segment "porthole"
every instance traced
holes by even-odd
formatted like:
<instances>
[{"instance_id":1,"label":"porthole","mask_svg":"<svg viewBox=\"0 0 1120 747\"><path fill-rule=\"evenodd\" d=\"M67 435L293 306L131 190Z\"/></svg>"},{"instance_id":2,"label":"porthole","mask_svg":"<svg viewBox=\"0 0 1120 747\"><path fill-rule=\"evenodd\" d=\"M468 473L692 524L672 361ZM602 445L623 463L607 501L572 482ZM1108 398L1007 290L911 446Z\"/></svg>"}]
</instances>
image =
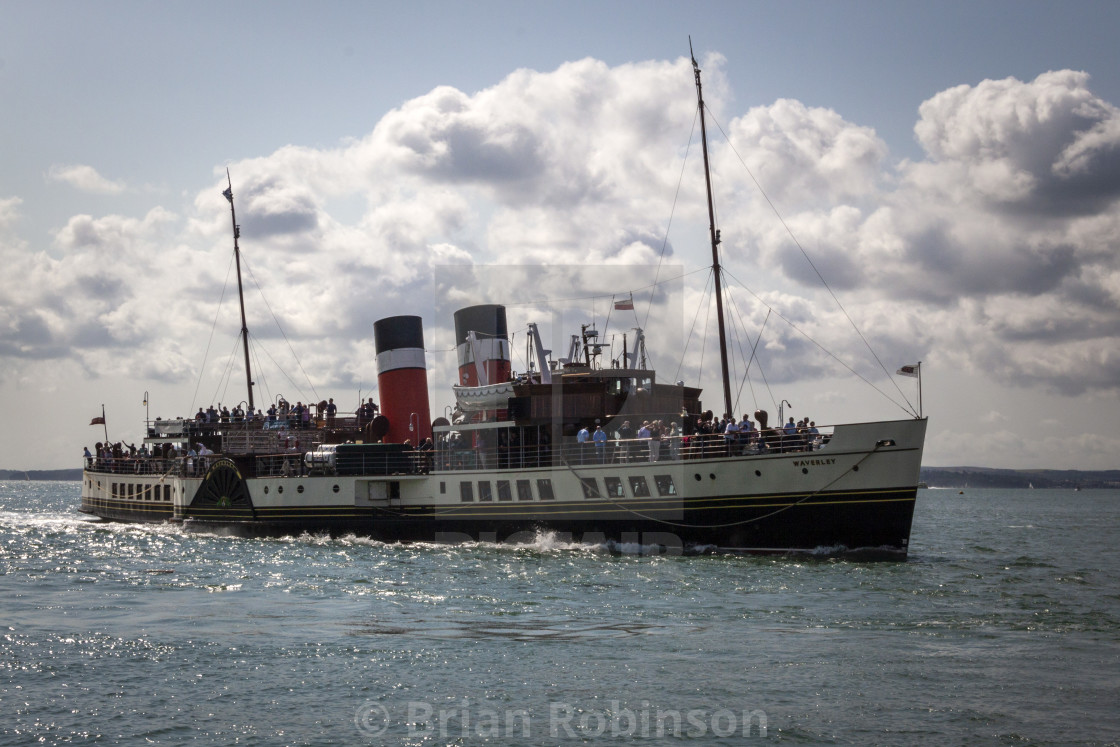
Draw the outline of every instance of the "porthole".
<instances>
[{"instance_id":1,"label":"porthole","mask_svg":"<svg viewBox=\"0 0 1120 747\"><path fill-rule=\"evenodd\" d=\"M859 470L859 465L855 465L852 469L853 472L858 472Z\"/></svg>"},{"instance_id":2,"label":"porthole","mask_svg":"<svg viewBox=\"0 0 1120 747\"><path fill-rule=\"evenodd\" d=\"M761 477L761 471L759 470L755 470L755 473L756 477Z\"/></svg>"},{"instance_id":3,"label":"porthole","mask_svg":"<svg viewBox=\"0 0 1120 747\"><path fill-rule=\"evenodd\" d=\"M715 480L716 478L715 474L710 472L709 477L711 480Z\"/></svg>"},{"instance_id":4,"label":"porthole","mask_svg":"<svg viewBox=\"0 0 1120 747\"><path fill-rule=\"evenodd\" d=\"M304 486L301 484L297 486L297 492L302 494L304 491Z\"/></svg>"},{"instance_id":5,"label":"porthole","mask_svg":"<svg viewBox=\"0 0 1120 747\"><path fill-rule=\"evenodd\" d=\"M269 493L270 488L267 486L265 486L263 490L264 493L267 494Z\"/></svg>"},{"instance_id":6,"label":"porthole","mask_svg":"<svg viewBox=\"0 0 1120 747\"><path fill-rule=\"evenodd\" d=\"M803 474L808 474L808 469L803 467L801 471L802 471Z\"/></svg>"},{"instance_id":7,"label":"porthole","mask_svg":"<svg viewBox=\"0 0 1120 747\"><path fill-rule=\"evenodd\" d=\"M281 485L277 487L278 494L279 493L283 493L283 486Z\"/></svg>"},{"instance_id":8,"label":"porthole","mask_svg":"<svg viewBox=\"0 0 1120 747\"><path fill-rule=\"evenodd\" d=\"M338 493L340 489L339 485L336 484L332 486L332 490L334 493Z\"/></svg>"},{"instance_id":9,"label":"porthole","mask_svg":"<svg viewBox=\"0 0 1120 747\"><path fill-rule=\"evenodd\" d=\"M697 472L694 476L696 481L701 481L702 479L701 475L698 473Z\"/></svg>"}]
</instances>

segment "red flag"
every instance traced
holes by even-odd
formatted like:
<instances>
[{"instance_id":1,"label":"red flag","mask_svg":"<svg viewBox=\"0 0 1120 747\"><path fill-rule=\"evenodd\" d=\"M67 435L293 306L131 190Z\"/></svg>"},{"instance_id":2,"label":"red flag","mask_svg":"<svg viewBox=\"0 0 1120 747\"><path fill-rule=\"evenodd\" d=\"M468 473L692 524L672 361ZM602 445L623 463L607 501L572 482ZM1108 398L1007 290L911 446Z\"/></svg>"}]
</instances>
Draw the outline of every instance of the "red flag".
<instances>
[{"instance_id":1,"label":"red flag","mask_svg":"<svg viewBox=\"0 0 1120 747\"><path fill-rule=\"evenodd\" d=\"M634 310L634 304L632 298L614 302L614 310Z\"/></svg>"},{"instance_id":2,"label":"red flag","mask_svg":"<svg viewBox=\"0 0 1120 747\"><path fill-rule=\"evenodd\" d=\"M103 416L99 416L91 419L90 425L105 424L105 420Z\"/></svg>"}]
</instances>

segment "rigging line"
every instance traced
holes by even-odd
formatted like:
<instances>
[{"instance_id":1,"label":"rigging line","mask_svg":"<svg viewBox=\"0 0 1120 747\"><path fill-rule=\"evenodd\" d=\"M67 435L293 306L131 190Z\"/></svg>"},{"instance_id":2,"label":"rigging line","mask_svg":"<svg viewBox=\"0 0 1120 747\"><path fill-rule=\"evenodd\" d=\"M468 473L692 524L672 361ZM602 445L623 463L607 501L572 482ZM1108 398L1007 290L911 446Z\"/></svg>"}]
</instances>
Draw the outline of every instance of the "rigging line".
<instances>
[{"instance_id":1,"label":"rigging line","mask_svg":"<svg viewBox=\"0 0 1120 747\"><path fill-rule=\"evenodd\" d=\"M750 367L756 361L757 350L762 334L770 315L769 309L767 315L757 337L751 347L751 356L746 366L743 379L736 394L736 404L741 398L743 383L750 383L749 376ZM750 339L747 329L747 325L742 313L728 288L728 299L741 327L748 340ZM752 383L751 388L752 399L757 409L758 402ZM765 374L759 362L758 369L765 383ZM740 344L740 355L744 354ZM772 391L770 397L773 401ZM767 382L768 391L769 386Z\"/></svg>"},{"instance_id":2,"label":"rigging line","mask_svg":"<svg viewBox=\"0 0 1120 747\"><path fill-rule=\"evenodd\" d=\"M694 118L680 172L668 221L665 230L661 250L658 257L658 262L655 272L654 283L656 287L667 247L670 231L678 202L689 155L699 116L698 109L694 114ZM647 326L653 303L652 292L646 308L645 319L640 323L643 328ZM635 318L637 323L637 314L635 310Z\"/></svg>"},{"instance_id":3,"label":"rigging line","mask_svg":"<svg viewBox=\"0 0 1120 747\"><path fill-rule=\"evenodd\" d=\"M914 414L914 407L880 359L867 339L843 306L838 297L824 278L790 227L786 222L741 155L735 148L730 138L723 129L718 120L713 115L713 120L755 185L766 202L836 304L845 316L876 362L893 385Z\"/></svg>"},{"instance_id":4,"label":"rigging line","mask_svg":"<svg viewBox=\"0 0 1120 747\"><path fill-rule=\"evenodd\" d=\"M908 412L912 413L881 389L841 359L818 342L794 322L772 307L755 292L728 272L731 278L751 294L765 307L824 353L895 405ZM907 405L911 405L907 399Z\"/></svg>"},{"instance_id":5,"label":"rigging line","mask_svg":"<svg viewBox=\"0 0 1120 747\"><path fill-rule=\"evenodd\" d=\"M234 256L231 254L226 276L222 289L211 330L204 353L203 361L200 367L195 389L192 395L190 406L190 410L193 411L193 406L196 402L201 383L205 370L209 354L216 330L217 323L224 300L226 291L229 285L229 280L234 263Z\"/></svg>"},{"instance_id":6,"label":"rigging line","mask_svg":"<svg viewBox=\"0 0 1120 747\"><path fill-rule=\"evenodd\" d=\"M711 293L707 295L706 314L703 336L702 338L704 342L711 338L710 332L711 316L711 308L716 294L714 285L715 279L715 274L713 269L712 277L713 281L713 285ZM698 376L698 381L702 381L702 374L706 350L706 344L701 344L701 355Z\"/></svg>"},{"instance_id":7,"label":"rigging line","mask_svg":"<svg viewBox=\"0 0 1120 747\"><path fill-rule=\"evenodd\" d=\"M740 329L749 342L749 335L733 298L728 287L725 294L729 306L728 315L728 321L735 345L738 349L738 357L729 357L729 364L737 367L738 360L747 361L743 351L742 337L740 337ZM733 412L742 412L737 391L732 407ZM731 379L738 378L737 371L731 371Z\"/></svg>"},{"instance_id":8,"label":"rigging line","mask_svg":"<svg viewBox=\"0 0 1120 747\"><path fill-rule=\"evenodd\" d=\"M770 312L768 311L767 315L752 346L752 350L751 357L747 364L743 379L740 385L737 395L737 402L741 394L744 383L750 386L752 399L757 410L758 399L749 376L749 371L756 358L758 345L759 345L765 328L770 317ZM765 376L760 363L757 367L765 382Z\"/></svg>"},{"instance_id":9,"label":"rigging line","mask_svg":"<svg viewBox=\"0 0 1120 747\"><path fill-rule=\"evenodd\" d=\"M522 331L520 328L509 335L508 345L512 356L516 356L518 362L522 363L524 367L523 370L527 372L528 370L528 359L523 359L520 352L514 343L516 338L517 333Z\"/></svg>"},{"instance_id":10,"label":"rigging line","mask_svg":"<svg viewBox=\"0 0 1120 747\"><path fill-rule=\"evenodd\" d=\"M223 397L219 397L219 391L224 392L229 385L229 382L232 376L233 362L233 358L237 351L237 346L241 340L240 332L235 338L233 343L234 347L229 356L218 381L212 398L211 403L220 402Z\"/></svg>"},{"instance_id":11,"label":"rigging line","mask_svg":"<svg viewBox=\"0 0 1120 747\"><path fill-rule=\"evenodd\" d=\"M599 293L594 295L560 298L539 298L532 301L516 302L504 302L503 305L509 308L517 307L536 306L592 300L596 300L610 297L612 293ZM652 289L668 283L685 278L691 275L711 270L711 266L703 266L675 276L663 279L656 282L633 288L628 290L629 293Z\"/></svg>"},{"instance_id":12,"label":"rigging line","mask_svg":"<svg viewBox=\"0 0 1120 747\"><path fill-rule=\"evenodd\" d=\"M738 360L742 360L748 365L744 372L744 379L749 371L749 364L743 350L743 336L747 339L749 344L750 337L744 322L729 288L725 294L731 310L735 314L729 320L735 343L738 348L739 355L737 359L732 359L732 364L737 366ZM742 386L735 395L733 410L741 412L739 396ZM739 336L742 331L742 337Z\"/></svg>"},{"instance_id":13,"label":"rigging line","mask_svg":"<svg viewBox=\"0 0 1120 747\"><path fill-rule=\"evenodd\" d=\"M758 367L759 372L774 409L778 409L777 401L770 385L764 369L760 363ZM767 320L768 320L772 311L768 309ZM759 341L761 341L762 331L760 328ZM756 404L759 398L755 397ZM764 323L763 328L767 325ZM752 394L753 392L753 384L752 386Z\"/></svg>"},{"instance_id":14,"label":"rigging line","mask_svg":"<svg viewBox=\"0 0 1120 747\"><path fill-rule=\"evenodd\" d=\"M305 370L299 357L295 351L278 318L268 301L249 264L247 259L243 258L247 273L251 278L283 338L298 367L303 374L317 402L319 397L313 383ZM298 392L299 387L293 381L293 386L296 386Z\"/></svg>"},{"instance_id":15,"label":"rigging line","mask_svg":"<svg viewBox=\"0 0 1120 747\"><path fill-rule=\"evenodd\" d=\"M693 336L700 311L704 307L703 300L708 294L708 285L711 281L710 275L704 289L701 299L701 304L699 304L690 327L688 336L683 347L681 357L673 380L680 380L681 370L683 367L689 345ZM710 266L707 270L711 271ZM703 357L703 353L701 353L701 358Z\"/></svg>"},{"instance_id":16,"label":"rigging line","mask_svg":"<svg viewBox=\"0 0 1120 747\"><path fill-rule=\"evenodd\" d=\"M254 345L251 350L256 366L255 370L258 372L255 377L255 382L266 396L268 402L271 404L273 400L268 384L268 378L264 372L264 368L261 364L260 358L257 352L257 346ZM267 408L262 409L258 406L258 412L265 412Z\"/></svg>"},{"instance_id":17,"label":"rigging line","mask_svg":"<svg viewBox=\"0 0 1120 747\"><path fill-rule=\"evenodd\" d=\"M281 373L294 389L301 398L307 397L302 391L299 385L288 375L286 371L272 355L266 347L262 345L256 345L255 348L261 350ZM319 396L313 390L313 394L317 397ZM252 339L256 339L254 336Z\"/></svg>"}]
</instances>

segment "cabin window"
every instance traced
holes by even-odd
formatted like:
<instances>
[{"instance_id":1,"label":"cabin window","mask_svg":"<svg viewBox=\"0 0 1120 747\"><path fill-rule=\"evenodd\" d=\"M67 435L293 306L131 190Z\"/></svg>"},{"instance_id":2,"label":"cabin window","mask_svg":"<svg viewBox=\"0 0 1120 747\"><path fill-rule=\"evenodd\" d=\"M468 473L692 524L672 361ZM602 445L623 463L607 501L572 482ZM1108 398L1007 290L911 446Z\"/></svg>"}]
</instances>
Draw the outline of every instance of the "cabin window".
<instances>
[{"instance_id":1,"label":"cabin window","mask_svg":"<svg viewBox=\"0 0 1120 747\"><path fill-rule=\"evenodd\" d=\"M671 475L656 475L654 479L660 496L676 496L677 494L673 480Z\"/></svg>"},{"instance_id":2,"label":"cabin window","mask_svg":"<svg viewBox=\"0 0 1120 747\"><path fill-rule=\"evenodd\" d=\"M532 499L531 484L529 480L518 480L516 484L517 485L518 501L531 501Z\"/></svg>"},{"instance_id":3,"label":"cabin window","mask_svg":"<svg viewBox=\"0 0 1120 747\"><path fill-rule=\"evenodd\" d=\"M632 494L636 497L650 497L650 492L646 481L643 476L630 476L629 481Z\"/></svg>"},{"instance_id":4,"label":"cabin window","mask_svg":"<svg viewBox=\"0 0 1120 747\"><path fill-rule=\"evenodd\" d=\"M493 499L491 484L489 481L479 481L478 485L479 499L480 502L492 501Z\"/></svg>"},{"instance_id":5,"label":"cabin window","mask_svg":"<svg viewBox=\"0 0 1120 747\"><path fill-rule=\"evenodd\" d=\"M440 481L440 494L446 494L446 482L444 481Z\"/></svg>"},{"instance_id":6,"label":"cabin window","mask_svg":"<svg viewBox=\"0 0 1120 747\"><path fill-rule=\"evenodd\" d=\"M501 480L497 482L498 501L512 501L512 495L510 482L506 480Z\"/></svg>"},{"instance_id":7,"label":"cabin window","mask_svg":"<svg viewBox=\"0 0 1120 747\"><path fill-rule=\"evenodd\" d=\"M171 501L171 486L165 484L163 487L163 499L168 502Z\"/></svg>"},{"instance_id":8,"label":"cabin window","mask_svg":"<svg viewBox=\"0 0 1120 747\"><path fill-rule=\"evenodd\" d=\"M460 496L461 502L473 502L474 498L473 493L473 484L469 482L460 482Z\"/></svg>"},{"instance_id":9,"label":"cabin window","mask_svg":"<svg viewBox=\"0 0 1120 747\"><path fill-rule=\"evenodd\" d=\"M623 497L625 496L622 480L616 477L606 477L604 479L607 495L614 497Z\"/></svg>"},{"instance_id":10,"label":"cabin window","mask_svg":"<svg viewBox=\"0 0 1120 747\"><path fill-rule=\"evenodd\" d=\"M538 492L541 500L554 500L554 495L550 479L538 479L537 484Z\"/></svg>"},{"instance_id":11,"label":"cabin window","mask_svg":"<svg viewBox=\"0 0 1120 747\"><path fill-rule=\"evenodd\" d=\"M584 495L585 498L596 498L600 497L596 478L585 478L581 477L580 480Z\"/></svg>"}]
</instances>

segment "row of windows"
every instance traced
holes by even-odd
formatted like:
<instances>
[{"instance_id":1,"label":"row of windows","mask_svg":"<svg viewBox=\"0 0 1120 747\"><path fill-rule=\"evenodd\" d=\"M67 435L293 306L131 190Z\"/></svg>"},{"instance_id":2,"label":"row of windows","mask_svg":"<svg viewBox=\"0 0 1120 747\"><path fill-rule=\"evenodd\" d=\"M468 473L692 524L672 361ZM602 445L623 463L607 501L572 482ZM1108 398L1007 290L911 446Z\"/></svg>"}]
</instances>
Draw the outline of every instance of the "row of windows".
<instances>
[{"instance_id":1,"label":"row of windows","mask_svg":"<svg viewBox=\"0 0 1120 747\"><path fill-rule=\"evenodd\" d=\"M111 486L111 494L113 498L132 500L157 501L171 502L171 488L170 484L158 485L145 485L130 483L119 483L113 482Z\"/></svg>"},{"instance_id":2,"label":"row of windows","mask_svg":"<svg viewBox=\"0 0 1120 747\"><path fill-rule=\"evenodd\" d=\"M598 479L593 477L580 478L585 498L627 498L623 479L616 477L603 477L604 490L600 491ZM512 482L508 480L496 480L496 497L498 501L514 501L514 487L518 501L533 501L532 480L523 479ZM627 478L631 496L636 498L651 497L651 492L645 476L631 476ZM659 496L676 496L677 492L671 475L655 475L654 482ZM495 498L495 491L491 481L477 481L477 501L482 502L493 502ZM554 494L550 479L536 479L537 495L540 500L554 500ZM464 481L459 483L460 489L460 501L465 502L475 502L475 483ZM441 492L445 492L445 484L441 482Z\"/></svg>"},{"instance_id":3,"label":"row of windows","mask_svg":"<svg viewBox=\"0 0 1120 747\"><path fill-rule=\"evenodd\" d=\"M517 497L518 501L529 501L533 500L531 480L515 480ZM513 487L509 480L498 480L497 484L497 500L502 501L513 501ZM478 481L478 501L483 502L492 502L494 498L494 492L490 481ZM553 500L554 496L550 479L536 479L538 494L541 500ZM460 482L460 497L462 502L471 502L475 501L474 483L468 482ZM441 493L445 489L445 484L441 482Z\"/></svg>"}]
</instances>

